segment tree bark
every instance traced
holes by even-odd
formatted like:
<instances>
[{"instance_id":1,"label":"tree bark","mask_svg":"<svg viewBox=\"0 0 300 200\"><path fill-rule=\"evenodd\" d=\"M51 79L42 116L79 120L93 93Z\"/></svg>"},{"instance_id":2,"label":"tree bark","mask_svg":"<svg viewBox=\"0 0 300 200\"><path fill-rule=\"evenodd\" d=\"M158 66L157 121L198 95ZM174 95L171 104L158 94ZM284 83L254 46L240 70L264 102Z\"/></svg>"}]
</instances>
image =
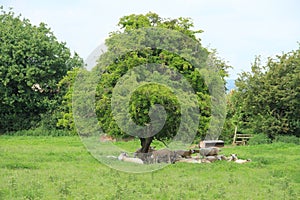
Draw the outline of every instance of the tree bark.
<instances>
[{"instance_id":1,"label":"tree bark","mask_svg":"<svg viewBox=\"0 0 300 200\"><path fill-rule=\"evenodd\" d=\"M151 143L152 143L153 137L148 137L150 138L140 138L142 149L141 148L141 153L148 153Z\"/></svg>"}]
</instances>

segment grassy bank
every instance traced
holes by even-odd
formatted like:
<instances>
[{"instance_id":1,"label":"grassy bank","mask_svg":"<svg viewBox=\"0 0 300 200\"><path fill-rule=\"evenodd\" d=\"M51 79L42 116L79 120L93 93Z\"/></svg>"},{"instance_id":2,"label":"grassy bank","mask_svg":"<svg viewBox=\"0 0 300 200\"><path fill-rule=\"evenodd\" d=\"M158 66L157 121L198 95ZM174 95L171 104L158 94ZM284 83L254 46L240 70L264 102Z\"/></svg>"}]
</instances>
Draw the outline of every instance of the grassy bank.
<instances>
[{"instance_id":1,"label":"grassy bank","mask_svg":"<svg viewBox=\"0 0 300 200\"><path fill-rule=\"evenodd\" d=\"M211 164L199 164L177 163L154 172L141 174L132 174L114 170L100 163L90 155L78 137L32 137L0 136L0 199L294 199L300 195L300 164L300 145L278 143L243 147L231 147L222 149L224 154L237 153L242 158L250 158L254 161L243 165L224 162L218 162ZM137 144L137 142L119 143L118 145L128 148Z\"/></svg>"}]
</instances>

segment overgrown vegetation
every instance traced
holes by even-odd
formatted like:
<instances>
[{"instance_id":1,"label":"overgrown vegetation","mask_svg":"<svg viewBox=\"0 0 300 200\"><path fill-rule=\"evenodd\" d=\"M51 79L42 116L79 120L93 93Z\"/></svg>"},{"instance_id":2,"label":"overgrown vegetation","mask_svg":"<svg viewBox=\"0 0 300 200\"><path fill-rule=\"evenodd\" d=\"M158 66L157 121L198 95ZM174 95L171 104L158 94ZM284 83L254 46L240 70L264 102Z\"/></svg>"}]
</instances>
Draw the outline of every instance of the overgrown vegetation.
<instances>
[{"instance_id":1,"label":"overgrown vegetation","mask_svg":"<svg viewBox=\"0 0 300 200\"><path fill-rule=\"evenodd\" d=\"M291 143L295 144L300 145L300 138L295 136L289 136L279 135L275 137L274 142L280 142L287 143Z\"/></svg>"},{"instance_id":2,"label":"overgrown vegetation","mask_svg":"<svg viewBox=\"0 0 300 200\"><path fill-rule=\"evenodd\" d=\"M253 136L254 137L250 139L248 143L250 145L256 145L263 144L267 144L271 143L271 139L265 134L257 134Z\"/></svg>"},{"instance_id":3,"label":"overgrown vegetation","mask_svg":"<svg viewBox=\"0 0 300 200\"><path fill-rule=\"evenodd\" d=\"M269 59L265 66L260 63L259 58L255 60L251 72L242 73L236 82L237 90L231 91L227 97L227 117L221 137L227 143L231 143L236 125L241 133L255 134L247 146L222 148L222 154L236 153L242 159L249 158L253 161L242 165L230 162L217 162L210 164L177 163L151 173L136 174L120 172L96 161L97 156L106 156L107 151L117 157L120 152L110 149L101 143L101 149L92 149L99 154L93 158L77 135L72 104L78 100L73 97L74 83L78 74L90 74L87 70L81 68L82 60L76 53L72 55L66 44L58 41L46 24L42 23L38 26L32 25L29 20L15 15L11 10L7 12L0 7L0 136L0 199L289 199L293 200L300 196L299 154L300 150L300 123L299 119L300 107L300 49ZM98 122L107 134L118 137L126 137L126 133L121 131L112 115L111 104L112 90L119 79L135 66L150 63L157 63L162 68L155 68L170 74L169 78L163 81L181 84L178 74L188 80L196 93L201 116L196 140L203 139L208 128L211 115L211 96L207 82L203 78L203 72L196 69L192 62L175 53L169 52L164 49L154 48L150 45L138 51L127 52L107 65L96 89L97 103L90 109L97 114ZM227 74L228 65L218 57L215 50L211 51L202 47L197 34L203 31L194 31L192 22L190 18L164 19L151 12L145 15L129 15L121 18L118 25L120 30L112 33L106 42L109 50L108 57L118 48L123 47L119 36L125 33L137 38L142 42L156 44L164 41L147 41L147 36L138 31L142 28L155 27L178 31L199 45L198 53L202 56L198 63L202 65L215 66L223 82ZM170 88L157 84L145 84L133 92L130 102L129 117L140 126L150 123L149 113L153 105L160 104L164 106L167 113L166 124L155 138L167 140L176 134L180 121L181 109L179 101ZM128 142L117 141L112 144L127 152L134 152L142 143L136 139ZM91 128L90 124L77 124L82 126L98 138L99 131ZM150 75L146 72L133 76L132 83ZM110 159L124 169L134 165ZM162 149L165 144L151 139L152 145ZM87 94L90 88L89 83L80 88L83 94ZM93 72L100 72L100 62ZM192 104L186 97L183 103ZM78 99L85 104L86 100ZM216 81L211 77L210 82Z\"/></svg>"},{"instance_id":4,"label":"overgrown vegetation","mask_svg":"<svg viewBox=\"0 0 300 200\"><path fill-rule=\"evenodd\" d=\"M0 59L0 134L19 135L66 135L64 130L68 130L68 135L77 135L72 111L73 85L79 71L89 73L83 69L79 70L82 65L82 60L75 52L74 56L63 42L59 42L46 24L42 23L37 26L31 24L29 20L16 15L12 10L6 11L1 6L0 25L1 54ZM118 113L112 114L111 105L112 90L120 78L135 66L153 63L160 65L160 70L168 74L169 82L181 84L178 74L188 81L197 95L200 117L196 140L204 139L211 117L211 106L212 100L207 81L203 77L203 72L196 69L193 62L175 53L170 52L165 49L150 48L158 43L163 44L164 41L149 41L147 35L140 34L140 30L144 28L154 28L178 31L199 45L197 51L202 56L198 63L202 66L215 66L222 80L228 75L227 70L229 66L221 59L217 57L216 50L209 51L201 46L201 39L197 36L203 30L194 30L192 19L180 17L176 19L165 19L154 13L150 12L144 15L128 15L121 18L118 24L119 30L110 33L110 37L105 41L109 52L103 57L111 55L122 47L121 35L125 34L138 39L143 44L148 44L143 49L127 52L123 49L126 53L116 58L103 69L99 69L100 62L93 72L103 71L103 75L96 88L96 102L92 112L97 114L98 122L105 133L118 137L126 137L127 133L119 128L114 119L123 117ZM249 134L258 134L249 142L253 144L267 143L271 141L281 141L299 144L300 128L299 114L300 110L300 48L269 59L266 64L261 64L259 57L254 60L251 72L245 72L240 75L236 82L237 89L230 92L227 96L227 118L220 138L227 143L231 143L236 125L239 132ZM167 87L155 84L146 84L134 92L130 100L129 116L134 122L142 127L151 123L149 115L153 105L160 104L164 107L167 113L167 119L165 125L155 137L159 139L168 140L176 134L180 123L181 109L180 103L176 95ZM148 76L147 71L137 75L130 81L134 83ZM184 105L191 105L190 96L184 100ZM97 132L88 124L83 125L92 132ZM189 131L190 125L183 128ZM86 91L88 84L81 90ZM118 95L119 100L125 96ZM261 134L267 134L266 138Z\"/></svg>"},{"instance_id":5,"label":"overgrown vegetation","mask_svg":"<svg viewBox=\"0 0 300 200\"><path fill-rule=\"evenodd\" d=\"M143 149L147 150L153 139L166 140L174 137L178 131L179 127L186 133L195 132L198 139L205 137L211 115L211 100L208 83L217 84L218 81L211 76L204 81L205 69L211 67L213 72L220 80L220 86L225 88L224 78L228 75L227 70L229 66L223 61L217 57L215 50L211 52L201 46L200 39L195 35L203 31L194 31L192 20L187 18L169 19L164 19L151 12L145 15L131 15L122 17L119 22L120 30L111 33L110 37L106 40L108 51L99 58L97 66L93 69L92 73L101 76L96 88L96 112L99 124L103 131L109 135L116 137L123 137L129 134L134 134L133 130L148 136L140 137ZM64 119L59 121L60 126L72 129L74 121L72 117L72 109L64 109ZM128 107L123 105L113 113L112 107L119 104L112 100L113 91L116 99L125 99L126 95L130 94L132 88L134 88ZM189 122L181 123L182 110L188 110L191 116L196 115L191 109L197 106L199 114L193 118L200 118L199 122L194 122L192 118L184 117ZM196 53L199 58L193 63L186 58L195 59L190 55L185 53L186 57L179 55L192 50L183 46L192 47L190 43L196 44L197 49ZM166 112L166 122L164 118L164 114L160 109L153 111L158 119L151 121L151 109L158 104L163 106ZM87 90L82 90L82 97L73 97L67 93L66 100L68 105L86 96ZM154 31L148 33L146 28L164 29L173 31L158 32L156 36ZM163 44L179 54L164 49L152 48ZM73 72L65 79L70 83L74 82ZM174 41L167 38L178 38L178 33L180 37L173 48ZM144 48L132 51L131 47L136 48L136 44ZM162 84L155 82L150 82L149 77L162 82ZM123 123L122 129L117 125L116 120ZM133 123L140 126L137 130L132 128ZM122 84L121 88L117 89L119 80ZM159 125L165 121L164 125L160 130ZM187 83L191 88L192 92L188 91ZM81 127L92 127L86 124ZM86 100L78 104L86 104ZM92 134L89 130L85 135ZM86 87L87 83L83 85L78 87ZM86 74L85 70L81 72L82 74ZM197 123L195 128L192 123ZM81 110L87 110L79 106ZM148 125L149 129L143 129ZM124 131L124 127L130 131ZM129 106L129 117L127 110ZM86 116L91 115L87 112ZM127 81L127 85L123 82Z\"/></svg>"},{"instance_id":6,"label":"overgrown vegetation","mask_svg":"<svg viewBox=\"0 0 300 200\"><path fill-rule=\"evenodd\" d=\"M37 127L42 115L46 115L47 118L52 117L52 115L60 104L62 95L58 89L57 84L68 71L75 67L81 67L82 61L76 53L72 56L70 51L63 42L59 42L46 24L42 23L38 26L32 25L28 19L22 19L21 16L16 16L11 10L6 12L1 5L0 10L0 107L0 134L9 131L23 130L28 128Z\"/></svg>"},{"instance_id":7,"label":"overgrown vegetation","mask_svg":"<svg viewBox=\"0 0 300 200\"><path fill-rule=\"evenodd\" d=\"M273 139L280 135L293 135L299 137L300 135L300 122L299 118L300 108L300 48L298 49L269 59L266 65L261 64L258 56L252 66L252 71L242 73L236 82L237 90L232 92L230 95L231 110L229 110L232 121L239 127L240 131L247 133L263 133L267 134L269 138Z\"/></svg>"}]
</instances>

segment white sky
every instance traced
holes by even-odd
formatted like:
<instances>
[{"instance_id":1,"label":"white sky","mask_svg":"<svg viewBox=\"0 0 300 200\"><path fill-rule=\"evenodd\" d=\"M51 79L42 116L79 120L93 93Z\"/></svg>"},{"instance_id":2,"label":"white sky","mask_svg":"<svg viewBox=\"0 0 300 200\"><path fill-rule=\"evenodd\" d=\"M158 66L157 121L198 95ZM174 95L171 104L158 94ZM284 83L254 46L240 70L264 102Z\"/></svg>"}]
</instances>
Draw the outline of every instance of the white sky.
<instances>
[{"instance_id":1,"label":"white sky","mask_svg":"<svg viewBox=\"0 0 300 200\"><path fill-rule=\"evenodd\" d=\"M118 21L122 16L130 14L145 14L150 11L167 18L188 17L192 18L195 24L195 28L205 30L200 36L203 46L217 49L221 57L228 61L228 63L234 67L230 72L230 78L236 78L238 73L242 71L250 71L251 63L253 62L256 55L260 55L264 58L297 49L300 41L300 1L296 0L105 0L0 0L0 5L4 6L7 11L7 7L13 7L16 14L22 14L22 16L28 19L34 24L38 24L43 21L49 26L60 41L64 41L71 50L77 52L81 57L86 58L99 45L103 43L109 32L116 30Z\"/></svg>"}]
</instances>

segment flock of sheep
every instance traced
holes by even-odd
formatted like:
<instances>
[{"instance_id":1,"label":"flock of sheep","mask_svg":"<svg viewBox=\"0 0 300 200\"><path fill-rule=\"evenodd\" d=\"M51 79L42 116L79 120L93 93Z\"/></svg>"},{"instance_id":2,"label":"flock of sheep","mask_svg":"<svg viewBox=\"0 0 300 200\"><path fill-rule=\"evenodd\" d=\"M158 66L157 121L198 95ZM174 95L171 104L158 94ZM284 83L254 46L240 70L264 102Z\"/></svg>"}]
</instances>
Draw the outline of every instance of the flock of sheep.
<instances>
[{"instance_id":1,"label":"flock of sheep","mask_svg":"<svg viewBox=\"0 0 300 200\"><path fill-rule=\"evenodd\" d=\"M122 161L135 163L140 164L144 164L167 163L174 163L178 162L195 163L212 163L212 162L224 160L224 161L233 162L240 164L252 161L249 159L245 160L241 159L238 159L237 154L231 154L228 158L224 155L219 155L220 149L216 147L204 148L193 150L177 150L173 151L168 149L155 150L152 146L147 153L141 153L141 149L139 149L134 153L134 157L130 157L127 153L123 152L118 156L118 160ZM197 154L197 156L192 156L192 154Z\"/></svg>"}]
</instances>

